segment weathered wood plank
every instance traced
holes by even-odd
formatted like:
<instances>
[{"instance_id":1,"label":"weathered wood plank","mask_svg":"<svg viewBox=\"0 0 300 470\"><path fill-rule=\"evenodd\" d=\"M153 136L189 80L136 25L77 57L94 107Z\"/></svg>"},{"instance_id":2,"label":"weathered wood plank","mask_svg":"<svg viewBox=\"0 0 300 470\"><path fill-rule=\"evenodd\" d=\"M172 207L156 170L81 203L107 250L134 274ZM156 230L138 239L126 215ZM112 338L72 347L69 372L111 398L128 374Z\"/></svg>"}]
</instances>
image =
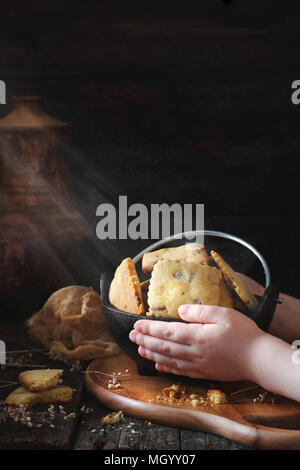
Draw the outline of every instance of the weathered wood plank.
<instances>
[{"instance_id":1,"label":"weathered wood plank","mask_svg":"<svg viewBox=\"0 0 300 470\"><path fill-rule=\"evenodd\" d=\"M147 450L158 449L180 449L179 433L179 429L154 424L150 427L147 421L140 420L130 416L125 416L123 421L115 425L111 425L101 426L100 421L101 417L111 413L112 410L107 409L92 396L85 391L80 407L83 405L87 408L93 409L92 413L85 413L81 410L73 446L74 450L112 450L117 449L121 450L136 449L143 449Z\"/></svg>"},{"instance_id":2,"label":"weathered wood plank","mask_svg":"<svg viewBox=\"0 0 300 470\"><path fill-rule=\"evenodd\" d=\"M251 448L241 445L238 444L234 442L224 438L220 438L220 436L209 433L205 433L205 449L212 450L251 450Z\"/></svg>"},{"instance_id":3,"label":"weathered wood plank","mask_svg":"<svg viewBox=\"0 0 300 470\"><path fill-rule=\"evenodd\" d=\"M160 449L161 450L180 449L179 430L175 428L172 428L155 424L149 426L148 423L140 420L130 418L130 423L135 423L130 427L125 427L122 429L118 446L119 449L132 448L150 450Z\"/></svg>"},{"instance_id":4,"label":"weathered wood plank","mask_svg":"<svg viewBox=\"0 0 300 470\"><path fill-rule=\"evenodd\" d=\"M204 450L206 447L206 443L205 434L204 432L181 429L180 434L181 450ZM221 441L226 440L223 438L221 438Z\"/></svg>"},{"instance_id":5,"label":"weathered wood plank","mask_svg":"<svg viewBox=\"0 0 300 470\"><path fill-rule=\"evenodd\" d=\"M72 402L63 404L63 413L59 408L56 404L54 408L55 412L53 419L48 410L49 405L40 405L32 408L29 415L32 425L31 427L20 422L15 422L10 418L1 423L0 436L0 448L9 449L67 449L70 447L77 422L78 416L78 409L83 386L83 373L76 371L71 371L69 366L57 361L51 361L45 352L40 352L35 350L38 346L30 341L23 329L16 326L5 328L3 325L0 330L0 338L6 342L6 351L8 357L23 364L29 364L29 367L19 367L10 365L0 366L0 380L7 380L13 382L18 382L18 375L21 371L31 369L37 369L39 365L48 368L64 368L63 383L70 386L74 390ZM18 387L18 383L9 387L0 389L0 401L4 399L11 391ZM14 353L9 351L25 351L27 352ZM4 409L3 406L0 410L0 416ZM42 428L36 426L42 424Z\"/></svg>"},{"instance_id":6,"label":"weathered wood plank","mask_svg":"<svg viewBox=\"0 0 300 470\"><path fill-rule=\"evenodd\" d=\"M102 426L100 422L100 418L112 412L112 410L107 409L92 396L85 391L84 391L80 406L80 413L76 432L73 443L72 448L76 450L93 450L105 448L108 450L117 448L119 438L120 430L118 427L110 426ZM84 412L88 410L91 412Z\"/></svg>"}]
</instances>

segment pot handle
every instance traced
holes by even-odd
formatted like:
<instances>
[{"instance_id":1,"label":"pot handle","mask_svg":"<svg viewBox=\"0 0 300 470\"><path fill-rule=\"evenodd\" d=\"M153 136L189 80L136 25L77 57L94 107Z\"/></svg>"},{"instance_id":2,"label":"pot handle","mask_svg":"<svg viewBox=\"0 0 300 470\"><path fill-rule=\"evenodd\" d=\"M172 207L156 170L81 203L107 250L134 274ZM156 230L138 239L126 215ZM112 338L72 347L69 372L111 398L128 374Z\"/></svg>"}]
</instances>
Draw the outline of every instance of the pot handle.
<instances>
[{"instance_id":1,"label":"pot handle","mask_svg":"<svg viewBox=\"0 0 300 470\"><path fill-rule=\"evenodd\" d=\"M247 315L264 331L268 331L270 326L278 303L282 303L283 299L278 297L279 295L279 286L273 283L265 290L264 294L260 300L259 306L256 312Z\"/></svg>"},{"instance_id":2,"label":"pot handle","mask_svg":"<svg viewBox=\"0 0 300 470\"><path fill-rule=\"evenodd\" d=\"M172 235L156 242L146 248L139 253L133 258L133 262L136 263L141 260L144 254L149 252L166 244L174 240L179 239L186 237L192 238L198 235L206 236L210 236L227 239L234 241L244 246L250 250L257 257L261 263L264 271L265 279L265 288L268 288L271 282L271 278L270 271L268 265L266 261L260 252L252 245L246 241L236 236L226 233L217 231L203 230L197 230L193 231L188 231Z\"/></svg>"}]
</instances>

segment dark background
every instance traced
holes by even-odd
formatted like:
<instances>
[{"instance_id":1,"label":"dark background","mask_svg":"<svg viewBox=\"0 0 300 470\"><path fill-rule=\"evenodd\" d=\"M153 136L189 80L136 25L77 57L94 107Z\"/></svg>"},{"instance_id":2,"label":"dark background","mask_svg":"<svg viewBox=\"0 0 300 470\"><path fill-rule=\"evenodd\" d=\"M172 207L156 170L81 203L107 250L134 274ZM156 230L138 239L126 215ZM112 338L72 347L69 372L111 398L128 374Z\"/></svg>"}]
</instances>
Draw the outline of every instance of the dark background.
<instances>
[{"instance_id":1,"label":"dark background","mask_svg":"<svg viewBox=\"0 0 300 470\"><path fill-rule=\"evenodd\" d=\"M299 7L296 1L275 3L271 1L227 2L212 0L204 2L154 1L148 3L139 1L12 1L1 6L0 27L0 78L7 84L8 104L0 107L0 118L10 110L12 95L33 94L42 96L46 112L71 124L73 138L67 153L71 166L68 177L76 205L94 231L97 223L96 208L104 199L116 202L120 194L128 196L129 203L205 203L206 229L217 229L243 237L255 245L266 257L274 279L278 280L283 291L300 296L298 233L299 204L299 108L291 103L291 82L300 78L299 61ZM75 282L97 287L99 274L109 266L118 264L124 256L133 256L149 243L145 241L101 242L94 235L89 252L76 259Z\"/></svg>"}]
</instances>

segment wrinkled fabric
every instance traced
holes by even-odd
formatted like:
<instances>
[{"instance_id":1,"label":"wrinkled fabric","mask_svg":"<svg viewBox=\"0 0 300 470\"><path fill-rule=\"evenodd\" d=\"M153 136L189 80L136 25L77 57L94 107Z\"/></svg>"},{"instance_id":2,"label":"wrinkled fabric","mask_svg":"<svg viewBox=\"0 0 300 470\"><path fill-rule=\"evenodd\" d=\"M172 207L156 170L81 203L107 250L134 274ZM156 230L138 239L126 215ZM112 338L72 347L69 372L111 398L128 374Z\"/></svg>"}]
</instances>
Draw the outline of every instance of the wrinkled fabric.
<instances>
[{"instance_id":1,"label":"wrinkled fabric","mask_svg":"<svg viewBox=\"0 0 300 470\"><path fill-rule=\"evenodd\" d=\"M96 358L111 356L118 354L121 351L114 341L107 327L103 311L101 299L100 295L90 288L82 286L68 286L57 291L50 296L40 311L35 314L28 320L29 332L31 336L45 346L50 351L50 355L53 359L66 360L64 359L84 360L90 360Z\"/></svg>"}]
</instances>

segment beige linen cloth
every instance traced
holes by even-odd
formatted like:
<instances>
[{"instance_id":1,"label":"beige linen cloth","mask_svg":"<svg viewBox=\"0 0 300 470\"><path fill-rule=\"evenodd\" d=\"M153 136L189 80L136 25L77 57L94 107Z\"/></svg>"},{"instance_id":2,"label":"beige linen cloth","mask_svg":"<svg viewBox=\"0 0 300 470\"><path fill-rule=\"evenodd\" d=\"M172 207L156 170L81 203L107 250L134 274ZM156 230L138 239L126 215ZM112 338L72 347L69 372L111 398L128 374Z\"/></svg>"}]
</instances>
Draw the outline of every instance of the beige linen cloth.
<instances>
[{"instance_id":1,"label":"beige linen cloth","mask_svg":"<svg viewBox=\"0 0 300 470\"><path fill-rule=\"evenodd\" d=\"M50 351L50 355L53 359L64 360L68 359L73 360L90 360L96 358L111 356L118 354L121 351L114 341L107 327L103 311L101 299L100 295L90 288L82 286L68 286L57 291L50 296L40 311L36 313L27 321L30 335L44 345Z\"/></svg>"}]
</instances>

